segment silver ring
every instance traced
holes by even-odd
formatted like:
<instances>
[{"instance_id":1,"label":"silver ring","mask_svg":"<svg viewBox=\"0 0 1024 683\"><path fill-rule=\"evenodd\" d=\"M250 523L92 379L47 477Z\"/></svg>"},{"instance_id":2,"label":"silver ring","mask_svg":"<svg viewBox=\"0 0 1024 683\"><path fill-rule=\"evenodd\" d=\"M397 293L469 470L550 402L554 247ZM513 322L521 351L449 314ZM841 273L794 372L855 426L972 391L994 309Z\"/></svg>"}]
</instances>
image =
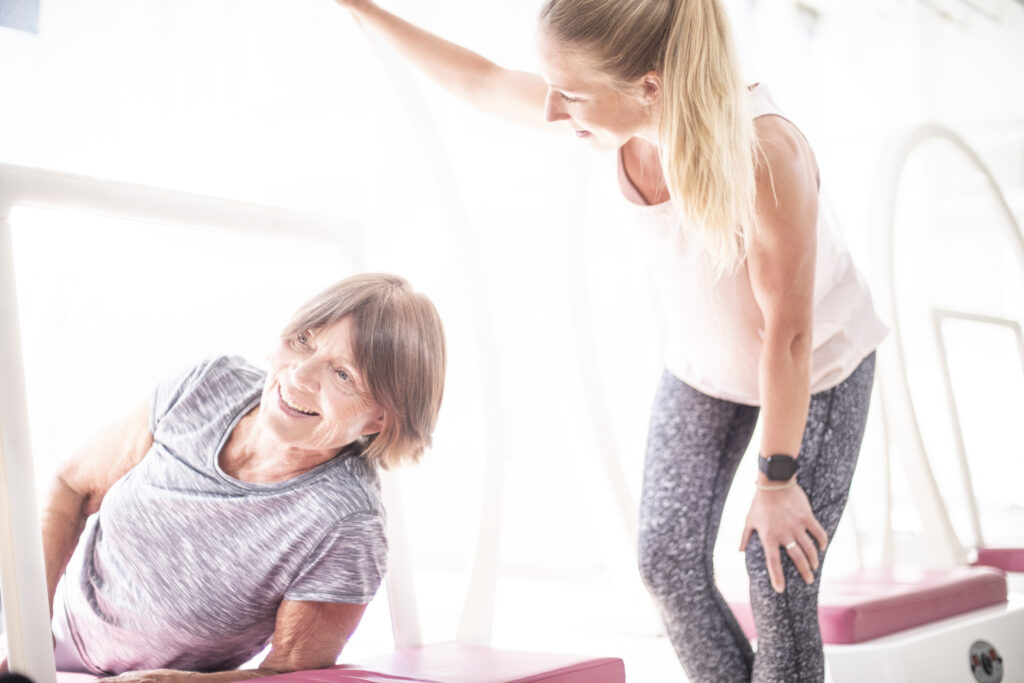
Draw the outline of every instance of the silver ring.
<instances>
[{"instance_id":1,"label":"silver ring","mask_svg":"<svg viewBox=\"0 0 1024 683\"><path fill-rule=\"evenodd\" d=\"M792 540L783 547L787 550L790 550L797 546L798 544L797 540Z\"/></svg>"}]
</instances>

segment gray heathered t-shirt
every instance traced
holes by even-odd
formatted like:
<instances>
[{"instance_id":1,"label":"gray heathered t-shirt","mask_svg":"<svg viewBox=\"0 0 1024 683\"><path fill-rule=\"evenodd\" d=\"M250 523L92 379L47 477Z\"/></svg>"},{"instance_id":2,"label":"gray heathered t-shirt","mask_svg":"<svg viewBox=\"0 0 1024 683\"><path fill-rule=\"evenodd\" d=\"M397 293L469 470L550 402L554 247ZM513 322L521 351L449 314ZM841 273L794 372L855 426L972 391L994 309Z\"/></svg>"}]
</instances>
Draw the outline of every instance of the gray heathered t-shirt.
<instances>
[{"instance_id":1,"label":"gray heathered t-shirt","mask_svg":"<svg viewBox=\"0 0 1024 683\"><path fill-rule=\"evenodd\" d=\"M65 575L65 603L73 638L85 663L99 674L158 668L204 671L233 669L256 655L272 637L277 609L282 600L367 604L373 598L385 571L387 547L378 475L353 449L298 477L274 484L249 484L230 477L218 466L218 455L238 420L258 404L265 374L239 357L222 357L201 363L177 379L162 383L155 392L150 422L155 444L140 463L111 487L96 515L91 518Z\"/></svg>"}]
</instances>

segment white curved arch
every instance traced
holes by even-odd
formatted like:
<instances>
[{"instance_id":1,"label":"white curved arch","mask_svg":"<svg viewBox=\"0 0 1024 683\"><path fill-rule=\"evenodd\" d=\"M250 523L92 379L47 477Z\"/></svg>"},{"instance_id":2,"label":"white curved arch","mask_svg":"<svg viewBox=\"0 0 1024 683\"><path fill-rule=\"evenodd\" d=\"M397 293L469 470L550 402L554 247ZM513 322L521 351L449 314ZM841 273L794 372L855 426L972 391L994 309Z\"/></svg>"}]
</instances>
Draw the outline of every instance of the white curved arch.
<instances>
[{"instance_id":1,"label":"white curved arch","mask_svg":"<svg viewBox=\"0 0 1024 683\"><path fill-rule=\"evenodd\" d=\"M418 86L403 63L369 34L367 38L387 72L399 97L404 100L424 155L433 171L432 176L463 270L477 350L485 455L481 491L481 508L475 557L457 636L459 643L486 645L491 639L499 566L503 471L506 458L502 422L501 386L497 346L488 303L489 299L477 239L461 199L454 173L440 135ZM421 645L411 573L399 581L388 581L393 598L407 596L404 600L392 600L393 629L397 648ZM392 558L407 551L393 545ZM409 566L409 561L393 562Z\"/></svg>"},{"instance_id":2,"label":"white curved arch","mask_svg":"<svg viewBox=\"0 0 1024 683\"><path fill-rule=\"evenodd\" d=\"M925 533L938 543L944 564L963 564L966 559L966 553L954 530L927 457L916 411L913 405L906 368L900 311L897 301L895 279L895 212L903 172L910 155L926 142L942 140L963 154L974 167L983 174L995 196L1007 228L1007 236L1024 268L1024 235L995 178L979 156L952 130L937 124L926 124L915 128L902 136L889 146L883 158L875 184L872 217L872 223L879 232L882 262L876 276L883 287L879 298L892 325L892 341L879 349L881 358L879 378L887 414L887 438L901 450L909 481L917 484L911 488L925 526ZM973 501L973 492L969 491L969 500ZM966 485L970 487L969 478L965 478Z\"/></svg>"},{"instance_id":3,"label":"white curved arch","mask_svg":"<svg viewBox=\"0 0 1024 683\"><path fill-rule=\"evenodd\" d=\"M618 449L615 444L615 436L612 425L609 392L600 372L601 365L594 342L596 336L592 315L593 305L587 284L588 273L586 249L575 249L568 252L568 276L572 306L572 331L584 390L583 394L601 461L633 555L636 551L638 531L638 506L629 488Z\"/></svg>"}]
</instances>

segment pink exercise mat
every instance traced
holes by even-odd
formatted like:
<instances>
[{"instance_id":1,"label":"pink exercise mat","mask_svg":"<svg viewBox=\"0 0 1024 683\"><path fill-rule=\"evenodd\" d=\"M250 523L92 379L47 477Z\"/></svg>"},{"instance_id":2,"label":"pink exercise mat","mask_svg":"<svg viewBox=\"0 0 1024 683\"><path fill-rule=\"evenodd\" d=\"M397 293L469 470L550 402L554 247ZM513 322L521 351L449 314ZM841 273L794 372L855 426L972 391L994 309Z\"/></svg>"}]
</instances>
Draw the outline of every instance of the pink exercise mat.
<instances>
[{"instance_id":1,"label":"pink exercise mat","mask_svg":"<svg viewBox=\"0 0 1024 683\"><path fill-rule=\"evenodd\" d=\"M861 642L1007 601L1007 586L1005 573L995 568L965 566L946 569L927 569L903 567L884 569L864 570L846 577L823 581L819 598L819 617L822 639L825 644L851 644ZM731 599L728 603L748 638L756 638L756 629L749 603Z\"/></svg>"},{"instance_id":2,"label":"pink exercise mat","mask_svg":"<svg viewBox=\"0 0 1024 683\"><path fill-rule=\"evenodd\" d=\"M499 650L490 648L443 643L417 648L403 649L356 663L318 670L302 671L261 678L260 681L306 683L625 683L624 661L617 658ZM97 679L89 675L62 673L58 675L58 683L83 683Z\"/></svg>"},{"instance_id":3,"label":"pink exercise mat","mask_svg":"<svg viewBox=\"0 0 1024 683\"><path fill-rule=\"evenodd\" d=\"M515 651L445 643L417 648L410 648L367 659L354 664L321 671L285 674L260 679L264 681L307 681L311 683L389 683L393 682L442 683L625 683L624 661L616 658Z\"/></svg>"}]
</instances>

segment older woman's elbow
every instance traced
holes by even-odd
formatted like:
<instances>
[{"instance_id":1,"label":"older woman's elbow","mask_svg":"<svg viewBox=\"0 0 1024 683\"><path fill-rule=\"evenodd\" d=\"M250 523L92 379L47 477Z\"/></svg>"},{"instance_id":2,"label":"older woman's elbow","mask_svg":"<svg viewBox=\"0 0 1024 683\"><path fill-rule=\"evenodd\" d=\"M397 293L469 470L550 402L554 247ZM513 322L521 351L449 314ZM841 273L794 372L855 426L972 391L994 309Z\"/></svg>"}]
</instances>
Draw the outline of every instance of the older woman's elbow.
<instances>
[{"instance_id":1,"label":"older woman's elbow","mask_svg":"<svg viewBox=\"0 0 1024 683\"><path fill-rule=\"evenodd\" d=\"M333 644L311 642L297 642L291 647L275 649L262 661L258 670L275 674L293 673L297 671L323 669L335 665L343 647Z\"/></svg>"},{"instance_id":2,"label":"older woman's elbow","mask_svg":"<svg viewBox=\"0 0 1024 683\"><path fill-rule=\"evenodd\" d=\"M261 676L279 675L304 671L309 671L328 668L336 664L337 656L317 656L311 657L307 656L301 658L280 660L272 662L263 662L257 670Z\"/></svg>"}]
</instances>

